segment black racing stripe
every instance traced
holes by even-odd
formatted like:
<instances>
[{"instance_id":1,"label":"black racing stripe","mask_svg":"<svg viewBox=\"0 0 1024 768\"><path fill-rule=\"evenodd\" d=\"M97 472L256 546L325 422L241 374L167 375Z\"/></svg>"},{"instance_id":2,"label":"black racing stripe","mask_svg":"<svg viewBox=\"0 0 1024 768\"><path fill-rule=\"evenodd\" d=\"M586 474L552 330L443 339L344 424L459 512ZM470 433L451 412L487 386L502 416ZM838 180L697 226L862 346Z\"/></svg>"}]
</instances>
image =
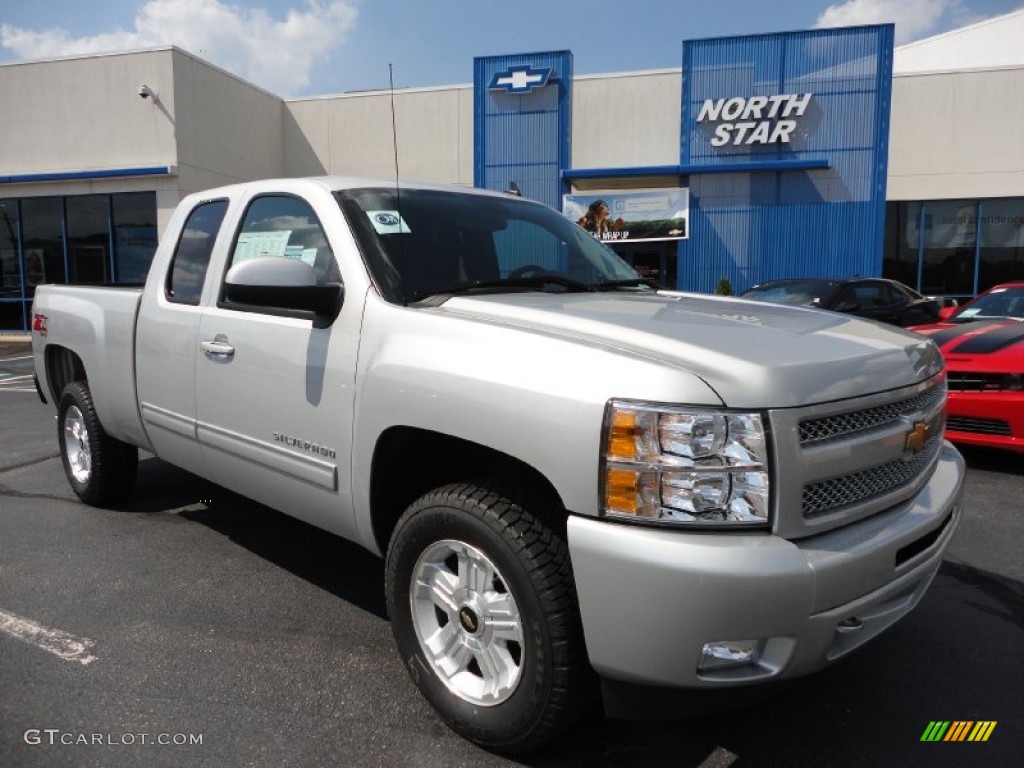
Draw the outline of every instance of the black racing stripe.
<instances>
[{"instance_id":1,"label":"black racing stripe","mask_svg":"<svg viewBox=\"0 0 1024 768\"><path fill-rule=\"evenodd\" d=\"M964 324L944 329L928 335L940 348L944 347L946 344L972 330L977 330L977 326L970 323L964 323Z\"/></svg>"},{"instance_id":2,"label":"black racing stripe","mask_svg":"<svg viewBox=\"0 0 1024 768\"><path fill-rule=\"evenodd\" d=\"M1005 325L993 325L990 329L970 338L949 351L956 354L981 354L992 353L1017 343L1024 342L1024 322L1013 321Z\"/></svg>"}]
</instances>

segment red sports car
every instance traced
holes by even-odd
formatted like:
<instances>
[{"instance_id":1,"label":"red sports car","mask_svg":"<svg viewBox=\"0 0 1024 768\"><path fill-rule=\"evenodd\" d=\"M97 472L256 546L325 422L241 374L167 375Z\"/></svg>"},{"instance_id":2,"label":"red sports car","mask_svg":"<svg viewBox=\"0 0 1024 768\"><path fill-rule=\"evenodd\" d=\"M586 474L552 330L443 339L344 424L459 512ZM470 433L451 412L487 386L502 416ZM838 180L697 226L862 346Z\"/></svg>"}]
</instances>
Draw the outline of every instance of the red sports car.
<instances>
[{"instance_id":1,"label":"red sports car","mask_svg":"<svg viewBox=\"0 0 1024 768\"><path fill-rule=\"evenodd\" d=\"M935 324L911 327L915 331L929 335L941 349L948 370L947 438L960 444L986 446L1024 452L1024 281L996 285L960 308L942 310L943 321Z\"/></svg>"}]
</instances>

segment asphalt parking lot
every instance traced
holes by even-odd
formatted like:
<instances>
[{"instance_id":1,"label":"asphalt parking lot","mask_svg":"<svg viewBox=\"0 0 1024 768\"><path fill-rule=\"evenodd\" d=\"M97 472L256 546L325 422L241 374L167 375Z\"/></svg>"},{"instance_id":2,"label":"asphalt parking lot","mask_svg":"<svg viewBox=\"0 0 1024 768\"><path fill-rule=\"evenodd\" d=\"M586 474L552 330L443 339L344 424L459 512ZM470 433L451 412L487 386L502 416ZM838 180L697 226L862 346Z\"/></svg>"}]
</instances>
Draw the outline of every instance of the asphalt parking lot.
<instances>
[{"instance_id":1,"label":"asphalt parking lot","mask_svg":"<svg viewBox=\"0 0 1024 768\"><path fill-rule=\"evenodd\" d=\"M78 504L64 478L56 445L54 410L40 403L31 385L27 346L0 342L0 621L42 627L32 643L0 630L0 766L572 766L710 766L1019 765L1024 745L1024 457L972 450L964 518L941 571L917 610L880 638L830 670L775 693L752 707L668 723L625 723L592 716L547 749L511 761L479 749L450 733L416 692L395 655L383 605L381 562L362 550L151 458L142 460L136 494L118 510L95 510ZM997 722L987 743L921 742L927 724L935 720ZM66 650L63 657L40 649L49 639Z\"/></svg>"}]
</instances>

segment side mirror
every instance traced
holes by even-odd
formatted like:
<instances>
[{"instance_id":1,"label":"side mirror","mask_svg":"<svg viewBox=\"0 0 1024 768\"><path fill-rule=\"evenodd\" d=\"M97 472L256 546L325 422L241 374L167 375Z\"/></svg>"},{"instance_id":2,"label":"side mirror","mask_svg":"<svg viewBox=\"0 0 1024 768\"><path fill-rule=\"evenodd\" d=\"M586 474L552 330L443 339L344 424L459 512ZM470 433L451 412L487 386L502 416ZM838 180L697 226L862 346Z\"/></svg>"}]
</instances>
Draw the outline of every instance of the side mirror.
<instances>
[{"instance_id":1,"label":"side mirror","mask_svg":"<svg viewBox=\"0 0 1024 768\"><path fill-rule=\"evenodd\" d=\"M314 327L321 328L329 326L337 316L343 303L344 287L338 283L317 286L314 270L310 265L298 259L271 256L250 259L232 267L226 276L224 297L231 304L238 304L242 309L310 312L313 316Z\"/></svg>"},{"instance_id":2,"label":"side mirror","mask_svg":"<svg viewBox=\"0 0 1024 768\"><path fill-rule=\"evenodd\" d=\"M950 306L948 307L944 307L939 310L938 315L939 319L943 321L948 319L958 311L958 307L954 306Z\"/></svg>"}]
</instances>

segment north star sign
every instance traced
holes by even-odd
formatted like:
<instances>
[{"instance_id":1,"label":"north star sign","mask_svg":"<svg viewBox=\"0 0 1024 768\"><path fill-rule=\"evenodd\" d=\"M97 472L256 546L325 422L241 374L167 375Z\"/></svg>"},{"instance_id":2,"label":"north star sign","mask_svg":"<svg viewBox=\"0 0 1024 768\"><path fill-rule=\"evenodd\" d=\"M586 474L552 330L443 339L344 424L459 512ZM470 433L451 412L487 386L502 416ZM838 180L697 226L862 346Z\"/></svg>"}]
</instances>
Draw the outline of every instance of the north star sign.
<instances>
[{"instance_id":1,"label":"north star sign","mask_svg":"<svg viewBox=\"0 0 1024 768\"><path fill-rule=\"evenodd\" d=\"M714 147L765 144L789 143L797 124L796 118L802 117L813 98L813 93L764 96L707 99L702 103L696 123L717 123L710 144Z\"/></svg>"},{"instance_id":2,"label":"north star sign","mask_svg":"<svg viewBox=\"0 0 1024 768\"><path fill-rule=\"evenodd\" d=\"M528 65L511 66L507 71L495 73L488 87L489 90L504 90L510 93L518 94L527 93L535 89L542 88L547 85L552 72L552 68L534 68Z\"/></svg>"}]
</instances>

